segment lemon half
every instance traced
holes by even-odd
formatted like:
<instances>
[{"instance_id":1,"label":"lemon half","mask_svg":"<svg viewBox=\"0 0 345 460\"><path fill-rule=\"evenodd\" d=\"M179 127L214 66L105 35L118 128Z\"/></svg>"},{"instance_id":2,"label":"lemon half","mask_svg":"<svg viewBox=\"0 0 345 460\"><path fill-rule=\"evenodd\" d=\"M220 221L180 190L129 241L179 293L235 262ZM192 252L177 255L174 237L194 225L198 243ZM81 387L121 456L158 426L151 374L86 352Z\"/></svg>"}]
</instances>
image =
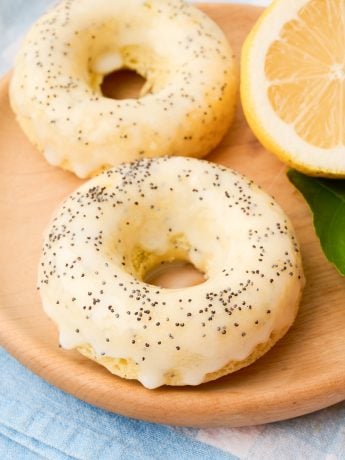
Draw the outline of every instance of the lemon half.
<instances>
[{"instance_id":1,"label":"lemon half","mask_svg":"<svg viewBox=\"0 0 345 460\"><path fill-rule=\"evenodd\" d=\"M345 177L345 0L276 0L263 14L248 36L242 49L241 68L241 99L246 118L254 133L266 149L277 155L288 164L303 172L314 175L332 177Z\"/></svg>"}]
</instances>

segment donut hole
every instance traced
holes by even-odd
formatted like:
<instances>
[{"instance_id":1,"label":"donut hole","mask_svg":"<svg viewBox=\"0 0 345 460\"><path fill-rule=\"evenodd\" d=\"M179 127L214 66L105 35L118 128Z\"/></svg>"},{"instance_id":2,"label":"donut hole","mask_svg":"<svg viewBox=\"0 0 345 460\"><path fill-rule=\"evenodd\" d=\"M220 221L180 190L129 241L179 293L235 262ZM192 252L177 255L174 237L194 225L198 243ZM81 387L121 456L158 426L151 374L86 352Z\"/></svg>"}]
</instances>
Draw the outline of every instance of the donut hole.
<instances>
[{"instance_id":1,"label":"donut hole","mask_svg":"<svg viewBox=\"0 0 345 460\"><path fill-rule=\"evenodd\" d=\"M146 283L160 287L171 289L189 287L201 284L206 281L205 275L190 262L181 260L175 260L171 262L167 261L163 261L158 265L152 268L145 274L144 279Z\"/></svg>"},{"instance_id":2,"label":"donut hole","mask_svg":"<svg viewBox=\"0 0 345 460\"><path fill-rule=\"evenodd\" d=\"M133 239L124 237L122 240L122 246L117 248L118 253L122 255L118 261L124 269L138 280L152 285L170 289L174 289L194 286L205 282L208 277L207 268L203 263L204 257L199 260L192 256L195 250L184 234L179 232L172 234L163 231L157 234L157 227L152 228L151 225L155 220L148 220L143 224L135 228L134 233L137 237L133 246Z\"/></svg>"},{"instance_id":3,"label":"donut hole","mask_svg":"<svg viewBox=\"0 0 345 460\"><path fill-rule=\"evenodd\" d=\"M128 69L121 69L110 73L105 76L101 84L101 91L103 96L107 98L119 100L124 99L137 99L141 97L143 92L143 89L147 80L134 70Z\"/></svg>"}]
</instances>

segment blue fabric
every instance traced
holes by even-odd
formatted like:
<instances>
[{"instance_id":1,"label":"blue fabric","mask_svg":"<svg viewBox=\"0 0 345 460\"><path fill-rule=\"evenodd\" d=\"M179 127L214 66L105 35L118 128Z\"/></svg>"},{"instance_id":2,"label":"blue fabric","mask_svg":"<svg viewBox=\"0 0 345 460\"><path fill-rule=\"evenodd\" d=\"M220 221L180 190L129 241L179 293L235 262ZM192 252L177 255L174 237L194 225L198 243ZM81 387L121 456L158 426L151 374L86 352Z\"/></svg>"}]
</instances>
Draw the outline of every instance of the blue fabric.
<instances>
[{"instance_id":1,"label":"blue fabric","mask_svg":"<svg viewBox=\"0 0 345 460\"><path fill-rule=\"evenodd\" d=\"M188 460L192 458L221 460L236 458L217 449L192 438L193 430L188 431L189 435L184 434L183 430L135 420L109 413L91 406L53 387L32 373L19 363L2 349L0 349L0 367L2 371L0 375L0 459L45 458L54 460L75 459L91 460L142 459Z\"/></svg>"}]
</instances>

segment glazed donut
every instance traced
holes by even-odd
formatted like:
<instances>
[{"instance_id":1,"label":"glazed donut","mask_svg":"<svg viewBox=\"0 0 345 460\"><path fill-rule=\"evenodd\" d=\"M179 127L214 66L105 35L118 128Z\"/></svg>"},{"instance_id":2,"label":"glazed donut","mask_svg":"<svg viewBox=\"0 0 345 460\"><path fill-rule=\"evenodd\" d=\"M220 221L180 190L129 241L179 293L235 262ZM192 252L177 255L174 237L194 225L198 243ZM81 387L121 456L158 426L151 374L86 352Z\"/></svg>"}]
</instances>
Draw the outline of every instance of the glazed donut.
<instances>
[{"instance_id":1,"label":"glazed donut","mask_svg":"<svg viewBox=\"0 0 345 460\"><path fill-rule=\"evenodd\" d=\"M71 171L81 178L89 177L108 167L143 157L181 154L196 157L203 156L218 144L230 125L234 112L236 86L236 75L233 55L225 36L215 23L198 9L180 0L64 0L37 22L29 32L17 57L10 88L11 105L24 132L43 154L49 163ZM102 81L107 74L123 68L131 69L146 78L140 99L114 100L103 96L101 89Z\"/></svg>"},{"instance_id":2,"label":"glazed donut","mask_svg":"<svg viewBox=\"0 0 345 460\"><path fill-rule=\"evenodd\" d=\"M149 389L164 385L196 385L222 376L249 364L266 352L288 329L294 321L304 282L298 245L291 225L281 209L273 200L250 181L233 171L202 160L179 157L162 157L153 159L143 159L111 169L84 184L68 197L55 216L46 234L39 271L38 284L44 309L58 326L61 346L68 349L74 348L105 366L114 374L139 381ZM190 262L205 275L205 282L191 287L169 289L145 283L145 275L162 263L177 260Z\"/></svg>"}]
</instances>

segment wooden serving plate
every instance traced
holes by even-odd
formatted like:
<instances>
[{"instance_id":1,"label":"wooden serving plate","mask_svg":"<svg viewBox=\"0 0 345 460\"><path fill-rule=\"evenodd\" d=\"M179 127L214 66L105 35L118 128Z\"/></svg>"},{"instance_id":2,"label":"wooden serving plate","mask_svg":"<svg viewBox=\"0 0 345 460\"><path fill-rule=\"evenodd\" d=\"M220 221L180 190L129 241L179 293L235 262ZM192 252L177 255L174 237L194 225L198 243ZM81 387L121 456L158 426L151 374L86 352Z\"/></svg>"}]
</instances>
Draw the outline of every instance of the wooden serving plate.
<instances>
[{"instance_id":1,"label":"wooden serving plate","mask_svg":"<svg viewBox=\"0 0 345 460\"><path fill-rule=\"evenodd\" d=\"M71 174L49 166L24 137L9 107L7 77L1 82L0 91L0 267L0 344L24 364L52 384L96 406L132 417L167 424L197 426L237 426L264 423L288 418L314 411L345 399L345 281L325 259L313 230L310 213L303 200L286 179L286 167L272 155L266 152L255 139L244 120L240 108L234 125L220 146L209 156L210 160L236 169L258 182L268 192L274 195L293 221L301 244L307 282L299 314L293 328L269 353L247 368L214 382L195 387L164 387L149 391L134 381L126 381L111 375L102 367L74 352L59 349L56 329L42 311L39 297L35 289L37 264L42 242L42 233L52 213L61 200L82 182ZM203 9L222 27L239 57L241 43L262 9L253 7L234 5L203 5Z\"/></svg>"}]
</instances>

